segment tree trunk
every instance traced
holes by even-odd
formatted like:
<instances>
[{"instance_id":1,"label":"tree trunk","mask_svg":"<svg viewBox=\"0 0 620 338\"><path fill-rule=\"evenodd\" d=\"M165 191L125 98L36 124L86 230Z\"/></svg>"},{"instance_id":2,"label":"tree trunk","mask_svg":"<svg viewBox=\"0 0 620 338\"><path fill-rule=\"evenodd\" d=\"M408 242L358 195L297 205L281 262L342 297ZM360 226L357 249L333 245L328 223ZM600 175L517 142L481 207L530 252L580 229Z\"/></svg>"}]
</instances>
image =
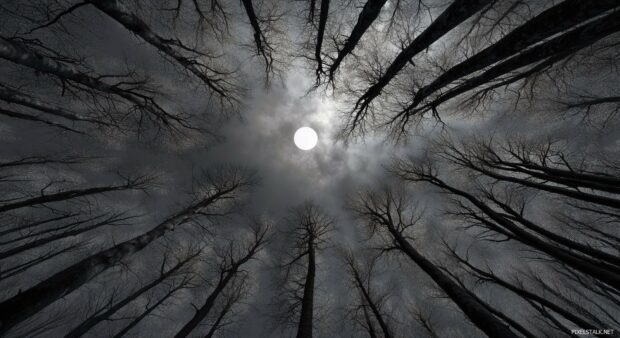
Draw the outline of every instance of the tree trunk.
<instances>
[{"instance_id":1,"label":"tree trunk","mask_svg":"<svg viewBox=\"0 0 620 338\"><path fill-rule=\"evenodd\" d=\"M511 58L492 67L480 75L467 80L462 84L450 90L436 98L425 107L435 108L448 100L468 91L493 80L498 77L520 68L552 57L556 55L569 55L582 49L594 43L603 38L620 30L620 12L614 12L604 17L577 28L562 35L546 42L535 46ZM404 110L397 115L399 116L413 114L415 106L411 104ZM553 58L555 63L561 59Z\"/></svg>"},{"instance_id":2,"label":"tree trunk","mask_svg":"<svg viewBox=\"0 0 620 338\"><path fill-rule=\"evenodd\" d=\"M352 126L355 127L361 120L371 102L380 95L383 89L415 55L427 48L433 43L454 28L480 10L494 1L492 0L455 0L452 4L402 51L398 55L390 65L378 81L368 88L364 94L358 99L353 110L354 116Z\"/></svg>"},{"instance_id":3,"label":"tree trunk","mask_svg":"<svg viewBox=\"0 0 620 338\"><path fill-rule=\"evenodd\" d=\"M60 233L55 234L44 238L40 238L22 245L10 249L5 251L0 252L0 260L20 253L24 251L30 250L44 245L60 239L76 236L85 232L96 229L100 227L113 224L120 221L127 220L134 217L130 217L118 218L113 216L104 220L90 225L85 227Z\"/></svg>"},{"instance_id":4,"label":"tree trunk","mask_svg":"<svg viewBox=\"0 0 620 338\"><path fill-rule=\"evenodd\" d=\"M55 107L45 103L41 102L36 99L5 87L0 86L0 100L10 103L12 103L26 107L51 115L74 121L92 123L107 126L111 126L108 123L94 119L89 118L72 112L68 112L58 107Z\"/></svg>"},{"instance_id":5,"label":"tree trunk","mask_svg":"<svg viewBox=\"0 0 620 338\"><path fill-rule=\"evenodd\" d=\"M83 132L69 127L57 122L47 120L38 116L31 115L19 112L13 111L8 110L0 108L0 115L3 115L12 118L34 122L45 124L57 128L65 130L71 132L79 134L86 134Z\"/></svg>"},{"instance_id":6,"label":"tree trunk","mask_svg":"<svg viewBox=\"0 0 620 338\"><path fill-rule=\"evenodd\" d=\"M130 303L137 299L146 292L155 287L174 274L182 268L185 264L189 262L199 254L198 252L192 255L191 255L180 261L173 267L165 272L163 271L164 267L162 262L162 268L158 277L115 304L105 311L99 314L95 314L84 321L65 335L65 338L76 338L82 336L99 323L107 319L112 315Z\"/></svg>"},{"instance_id":7,"label":"tree trunk","mask_svg":"<svg viewBox=\"0 0 620 338\"><path fill-rule=\"evenodd\" d=\"M431 83L423 87L417 92L413 101L414 108L427 97L439 89L460 78L469 75L490 65L523 50L533 44L541 41L555 34L571 28L580 23L618 6L618 2L614 0L567 0L546 10L517 28L495 43L468 59L449 69Z\"/></svg>"},{"instance_id":8,"label":"tree trunk","mask_svg":"<svg viewBox=\"0 0 620 338\"><path fill-rule=\"evenodd\" d=\"M323 66L322 57L321 53L325 30L329 12L329 8L330 0L321 0L320 10L319 17L319 22L317 34L317 39L315 49L315 58L317 62L317 67L316 74L318 79L323 72Z\"/></svg>"},{"instance_id":9,"label":"tree trunk","mask_svg":"<svg viewBox=\"0 0 620 338\"><path fill-rule=\"evenodd\" d=\"M450 186L435 177L434 180L429 182L454 194L465 198L482 211L495 222L511 232L515 235L515 239L522 243L547 254L583 273L596 278L602 281L615 289L620 290L620 275L601 267L590 260L575 253L565 250L554 245L531 234L496 212L487 205L472 195Z\"/></svg>"},{"instance_id":10,"label":"tree trunk","mask_svg":"<svg viewBox=\"0 0 620 338\"><path fill-rule=\"evenodd\" d=\"M356 268L351 263L351 268L352 268L357 287L362 295L365 302L370 308L380 327L382 331L385 338L391 338L392 336L391 332L381 313L375 303L364 284Z\"/></svg>"},{"instance_id":11,"label":"tree trunk","mask_svg":"<svg viewBox=\"0 0 620 338\"><path fill-rule=\"evenodd\" d=\"M0 205L0 213L25 207L33 206L72 199L80 197L93 195L107 192L127 190L137 188L130 184L105 186L83 189L71 190L63 191L47 195L44 195L11 203Z\"/></svg>"},{"instance_id":12,"label":"tree trunk","mask_svg":"<svg viewBox=\"0 0 620 338\"><path fill-rule=\"evenodd\" d=\"M231 266L220 272L219 280L214 289L207 298L203 306L196 310L194 315L179 331L174 337L179 338L187 337L209 314L215 304L218 297L223 291L228 284L238 273L240 267L251 259L260 250L259 248L263 245L264 233L255 240L256 241L248 251L246 255L236 261L232 261Z\"/></svg>"},{"instance_id":13,"label":"tree trunk","mask_svg":"<svg viewBox=\"0 0 620 338\"><path fill-rule=\"evenodd\" d=\"M399 248L429 276L457 305L474 324L481 330L490 337L497 338L517 338L518 336L510 330L508 326L496 317L474 298L464 289L456 283L431 262L417 252L405 238L395 229L393 225L388 223L388 228Z\"/></svg>"},{"instance_id":14,"label":"tree trunk","mask_svg":"<svg viewBox=\"0 0 620 338\"><path fill-rule=\"evenodd\" d=\"M111 338L120 338L125 336L131 329L137 325L153 311L162 304L169 298L178 290L174 289L168 292L154 304L148 308L136 318L132 321L120 331Z\"/></svg>"},{"instance_id":15,"label":"tree trunk","mask_svg":"<svg viewBox=\"0 0 620 338\"><path fill-rule=\"evenodd\" d=\"M4 334L10 329L64 296L70 293L109 268L120 262L125 258L141 250L154 241L162 237L176 226L189 222L193 216L203 208L224 197L236 189L236 186L220 191L181 211L170 217L150 231L90 256L55 274L31 288L12 297L0 303L0 334Z\"/></svg>"},{"instance_id":16,"label":"tree trunk","mask_svg":"<svg viewBox=\"0 0 620 338\"><path fill-rule=\"evenodd\" d=\"M344 45L340 50L336 58L329 68L329 81L333 81L334 75L340 64L344 59L348 55L352 52L367 30L379 15L382 8L387 1L388 0L368 0L365 4L360 14L359 14L358 19Z\"/></svg>"},{"instance_id":17,"label":"tree trunk","mask_svg":"<svg viewBox=\"0 0 620 338\"><path fill-rule=\"evenodd\" d=\"M138 95L135 91L123 89L122 86L111 85L104 82L98 78L92 77L85 73L79 71L72 66L67 64L42 55L16 42L0 37L0 57L20 65L28 67L42 73L53 75L63 80L71 81L100 92L118 96L124 99L138 107L143 107L145 111L151 114L155 120L158 120L164 123L172 121L179 121L179 118L166 112L154 102L151 98L144 95Z\"/></svg>"},{"instance_id":18,"label":"tree trunk","mask_svg":"<svg viewBox=\"0 0 620 338\"><path fill-rule=\"evenodd\" d=\"M595 329L599 327L588 322L569 311L565 308L554 303L544 297L539 296L522 288L516 286L498 277L494 274L484 271L474 266L459 256L454 253L453 254L456 258L482 277L485 281L489 281L505 288L513 292L523 298L532 300L549 309L557 313L581 328L588 329Z\"/></svg>"},{"instance_id":19,"label":"tree trunk","mask_svg":"<svg viewBox=\"0 0 620 338\"><path fill-rule=\"evenodd\" d=\"M314 288L316 268L315 255L314 238L311 234L308 245L308 263L304 286L303 297L301 301L301 311L296 338L312 338L313 332L313 314Z\"/></svg>"}]
</instances>

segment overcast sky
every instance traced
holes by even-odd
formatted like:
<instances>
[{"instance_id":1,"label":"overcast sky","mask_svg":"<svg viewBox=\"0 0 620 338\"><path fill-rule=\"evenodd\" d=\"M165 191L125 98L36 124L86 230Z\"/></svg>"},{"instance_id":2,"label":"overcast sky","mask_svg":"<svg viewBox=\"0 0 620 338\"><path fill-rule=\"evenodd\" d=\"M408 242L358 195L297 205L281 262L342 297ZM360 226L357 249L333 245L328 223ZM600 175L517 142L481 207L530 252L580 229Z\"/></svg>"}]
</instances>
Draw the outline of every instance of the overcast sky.
<instances>
[{"instance_id":1,"label":"overcast sky","mask_svg":"<svg viewBox=\"0 0 620 338\"><path fill-rule=\"evenodd\" d=\"M336 136L342 125L341 113L349 98L320 89L312 91L314 73L302 60L296 59L269 86L265 85L260 59L251 57L243 47L227 56L233 64L239 65L239 79L248 90L243 96L239 112L223 118L206 98L203 91L192 84L154 50L114 22L86 6L76 12L64 22L73 34L62 48L57 40L54 46L86 56L95 70L122 69L125 63L134 66L154 80L166 103L209 119L211 131L196 135L190 140L158 142L129 135L93 134L89 136L61 135L47 127L25 122L0 121L0 158L7 159L23 155L48 154L71 154L103 157L93 164L32 171L31 175L42 180L57 175L82 184L114 181L116 173L153 173L158 175L158 186L147 193L106 196L100 204L114 209L120 204L143 216L132 226L116 227L111 231L100 231L77 238L92 240L89 249L41 269L24 273L20 279L1 282L0 287L10 291L28 287L45 277L58 266L76 261L99 248L121 241L149 229L188 201L193 179L203 170L226 164L240 165L256 173L260 181L248 197L241 216L223 220L221 226L243 226L247 215L258 215L273 221L280 232L291 227L287 220L290 208L311 199L337 220L331 247L319 255L320 270L317 303L325 319L317 328L319 337L338 335L345 337L359 334L351 325L342 323L341 318L352 295L338 252L338 246L361 248L361 227L346 208L346 199L364 188L394 183L386 168L396 156L420 156L437 137L463 138L494 135L500 138L515 134L544 138L552 137L571 139L570 145L578 152L610 149L617 152L618 134L613 121L605 128L577 128L581 118L559 117L541 122L534 109L521 109L517 114L501 98L482 116L468 116L457 110L450 110L442 126L426 120L399 144L380 133L370 133L364 138L344 142ZM388 303L398 328L413 335L426 333L409 317L408 306L427 309L445 337L470 337L478 334L453 304L437 296L435 286L416 268L399 258L389 258L389 264L379 268L377 283L390 289L393 294ZM255 279L251 296L238 316L238 322L225 332L231 337L281 337L283 328L276 329L268 308L278 292L274 287L275 264L282 242L263 252L261 261L252 263L251 269ZM439 248L432 242L448 232L450 239L469 243L471 238L455 228L439 209L446 201L428 186L407 187L413 199L428 207L428 217L417 233L420 251L429 253ZM207 294L204 289L182 295L171 307L173 315L163 320L151 317L132 332L134 337L157 337L179 329L178 322L189 316L191 309L183 300ZM63 302L47 309L40 317L63 310L68 316L53 333L63 332L81 318L75 311L86 307L93 290L99 290L115 275L107 274L88 287L72 294ZM2 82L23 85L61 104L67 100L58 96L58 87L28 71L1 61ZM293 142L294 131L303 126L312 127L318 134L318 146L308 151L298 149ZM509 246L499 250L495 247L482 250L481 254L495 257L497 262L512 262L512 252ZM148 270L149 264L157 263L146 249L130 261L138 269ZM233 33L248 37L247 21L233 23ZM302 34L292 18L284 24L292 38L301 39L295 34ZM14 18L2 26L6 31L25 24ZM594 82L577 73L575 82L587 87ZM447 176L455 183L468 180L446 169ZM105 336L107 327L93 333ZM441 45L429 52L441 54ZM509 307L512 299L498 301ZM355 17L356 11L343 16ZM0 13L0 21L9 14ZM598 81L607 84L610 78ZM230 1L234 8L239 2ZM493 293L492 288L481 292Z\"/></svg>"}]
</instances>

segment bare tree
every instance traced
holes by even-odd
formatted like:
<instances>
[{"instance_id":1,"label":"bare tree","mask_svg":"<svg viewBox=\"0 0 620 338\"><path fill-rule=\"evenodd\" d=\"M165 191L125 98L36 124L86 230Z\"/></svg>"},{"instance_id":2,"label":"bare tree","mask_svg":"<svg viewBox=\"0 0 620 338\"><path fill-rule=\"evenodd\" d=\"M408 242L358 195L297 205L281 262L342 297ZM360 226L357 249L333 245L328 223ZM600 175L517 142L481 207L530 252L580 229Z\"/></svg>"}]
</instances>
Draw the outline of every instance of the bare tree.
<instances>
[{"instance_id":1,"label":"bare tree","mask_svg":"<svg viewBox=\"0 0 620 338\"><path fill-rule=\"evenodd\" d=\"M438 118L437 107L441 104L457 96L489 82L501 76L529 65L537 64L529 69L508 77L489 87L485 91L510 84L533 74L540 72L576 52L620 30L619 20L620 15L617 11L583 25L559 36L527 49L511 58L493 66L481 74L468 79L435 98L424 106L415 109L418 103L410 104L395 115L390 121L398 121L402 129L413 116L432 111Z\"/></svg>"},{"instance_id":2,"label":"bare tree","mask_svg":"<svg viewBox=\"0 0 620 338\"><path fill-rule=\"evenodd\" d=\"M137 78L135 72L119 75L93 75L87 70L81 70L82 62L61 56L46 47L41 47L27 40L16 38L0 37L0 58L4 59L58 79L63 89L77 96L84 94L92 99L104 101L96 105L100 107L112 107L113 112L118 114L121 109L118 105L128 105L126 115L133 115L140 125L144 119L149 120L159 128L175 131L179 128L191 128L184 116L170 113L153 98L156 91L149 87L146 80ZM112 118L123 120L123 116ZM116 81L106 82L112 79Z\"/></svg>"},{"instance_id":3,"label":"bare tree","mask_svg":"<svg viewBox=\"0 0 620 338\"><path fill-rule=\"evenodd\" d=\"M382 8L388 0L369 0L364 5L355 25L346 40L343 46L339 49L336 57L329 66L327 76L329 82L333 83L336 72L338 68L347 55L351 54L360 40L361 40L364 34L378 17ZM317 79L317 83L320 83L320 79Z\"/></svg>"},{"instance_id":4,"label":"bare tree","mask_svg":"<svg viewBox=\"0 0 620 338\"><path fill-rule=\"evenodd\" d=\"M166 270L167 263L170 258L168 253L165 253L159 269L159 275L151 281L146 284L119 301L115 301L110 298L109 306L99 309L78 325L69 331L64 337L73 338L82 336L95 326L101 322L109 319L113 315L124 307L167 280L175 277L183 272L182 268L201 254L201 250L193 250L190 248L184 257L180 257L174 265ZM187 286L190 280L180 284ZM170 290L170 296L173 290L178 291L177 287ZM147 308L145 312L149 312L153 309ZM162 304L158 300L157 305ZM168 298L164 296L162 299Z\"/></svg>"},{"instance_id":5,"label":"bare tree","mask_svg":"<svg viewBox=\"0 0 620 338\"><path fill-rule=\"evenodd\" d=\"M46 191L50 186L43 187L40 191L40 196L21 199L20 200L0 205L0 213L26 207L30 207L50 203L67 200L89 195L100 194L108 192L128 190L143 190L153 181L152 177L144 176L133 178L127 178L125 182L121 184L102 186L80 189L68 190L56 192L50 194L46 194Z\"/></svg>"},{"instance_id":6,"label":"bare tree","mask_svg":"<svg viewBox=\"0 0 620 338\"><path fill-rule=\"evenodd\" d=\"M313 334L314 315L315 307L314 303L317 274L317 254L324 249L328 242L328 233L332 230L334 220L324 213L318 206L311 202L307 202L291 211L292 216L289 221L292 225L292 230L288 233L287 242L291 242L291 246L288 250L282 267L283 273L282 279L284 292L281 297L282 305L280 309L286 323L296 326L296 337L301 338L310 338Z\"/></svg>"},{"instance_id":7,"label":"bare tree","mask_svg":"<svg viewBox=\"0 0 620 338\"><path fill-rule=\"evenodd\" d=\"M387 188L381 193L368 192L362 195L352 203L352 209L368 226L370 233L383 239L386 243L384 250L398 250L408 257L428 275L456 304L471 321L475 325L486 334L491 337L517 337L504 320L493 312L484 304L443 270L418 252L411 243L411 235L407 233L419 222L422 216L411 210L411 207L402 193L396 193Z\"/></svg>"},{"instance_id":8,"label":"bare tree","mask_svg":"<svg viewBox=\"0 0 620 338\"><path fill-rule=\"evenodd\" d=\"M28 318L65 295L70 293L104 271L119 263L125 258L141 250L154 241L162 237L179 226L193 222L197 218L209 216L208 208L224 201L233 199L239 192L253 182L241 172L233 170L227 170L215 176L211 182L203 182L204 186L202 194L198 194L190 205L172 215L151 230L145 233L90 256L55 274L27 290L16 295L0 303L0 307L2 315L0 332L6 332L11 328Z\"/></svg>"},{"instance_id":9,"label":"bare tree","mask_svg":"<svg viewBox=\"0 0 620 338\"><path fill-rule=\"evenodd\" d=\"M214 308L216 300L221 297L226 287L231 283L235 289L239 287L233 280L237 278L243 278L244 273L240 268L249 261L255 258L256 254L262 250L268 241L268 236L269 228L265 226L256 226L253 230L253 238L250 244L244 246L232 241L218 252L219 259L218 274L211 292L206 299L203 305L199 307L194 306L195 310L193 317L175 334L175 338L186 337L199 326L202 321L207 317ZM213 331L217 330L222 324L221 320L231 308L226 309L221 312L213 326ZM228 301L235 300L229 296ZM209 335L214 334L210 332Z\"/></svg>"},{"instance_id":10,"label":"bare tree","mask_svg":"<svg viewBox=\"0 0 620 338\"><path fill-rule=\"evenodd\" d=\"M483 283L492 283L501 286L523 298L529 303L538 304L537 309L545 308L559 315L572 322L579 327L594 329L604 324L598 321L595 323L591 323L586 319L579 316L579 314L553 302L549 297L542 296L534 292L529 290L523 285L524 283L518 279L513 283L496 275L487 266L487 270L482 269L472 264L467 257L463 257L456 252L456 249L444 243L453 258L475 274L479 281ZM544 312L542 316L548 316L549 312Z\"/></svg>"},{"instance_id":11,"label":"bare tree","mask_svg":"<svg viewBox=\"0 0 620 338\"><path fill-rule=\"evenodd\" d=\"M498 61L522 51L530 46L564 30L573 28L577 24L581 23L617 6L614 1L582 1L568 0L549 8L530 20L514 29L500 40L464 61L446 71L430 83L419 90L414 97L412 105L414 107L435 92L450 83L462 77L473 73Z\"/></svg>"},{"instance_id":12,"label":"bare tree","mask_svg":"<svg viewBox=\"0 0 620 338\"><path fill-rule=\"evenodd\" d=\"M598 279L616 289L620 288L620 274L618 274L617 268L612 265L602 263L587 256L539 237L523 224L519 225L519 222L488 204L472 194L448 184L439 178L430 167L422 165L416 165L400 163L397 168L398 173L404 180L412 182L427 182L440 188L471 203L472 207L464 203L456 202L461 211L457 213L464 218L474 220L484 227L509 239L517 241L534 248L583 273ZM487 191L487 197L493 200L492 193Z\"/></svg>"},{"instance_id":13,"label":"bare tree","mask_svg":"<svg viewBox=\"0 0 620 338\"><path fill-rule=\"evenodd\" d=\"M384 88L405 66L417 54L427 48L434 42L458 25L479 11L494 2L490 0L462 1L455 1L440 15L419 35L408 45L403 49L379 78L359 96L353 108L350 112L351 118L346 127L349 132L353 132L361 123L366 117L369 108L373 100L379 96Z\"/></svg>"},{"instance_id":14,"label":"bare tree","mask_svg":"<svg viewBox=\"0 0 620 338\"><path fill-rule=\"evenodd\" d=\"M351 252L348 252L344 258L350 274L352 283L359 293L360 297L360 305L355 307L357 311L362 310L363 315L366 328L371 337L379 337L375 331L372 317L377 322L381 333L384 338L389 338L394 337L393 331L388 324L388 317L382 309L386 299L386 295L374 292L372 285L373 271L378 257L374 257L363 269L356 260Z\"/></svg>"}]
</instances>

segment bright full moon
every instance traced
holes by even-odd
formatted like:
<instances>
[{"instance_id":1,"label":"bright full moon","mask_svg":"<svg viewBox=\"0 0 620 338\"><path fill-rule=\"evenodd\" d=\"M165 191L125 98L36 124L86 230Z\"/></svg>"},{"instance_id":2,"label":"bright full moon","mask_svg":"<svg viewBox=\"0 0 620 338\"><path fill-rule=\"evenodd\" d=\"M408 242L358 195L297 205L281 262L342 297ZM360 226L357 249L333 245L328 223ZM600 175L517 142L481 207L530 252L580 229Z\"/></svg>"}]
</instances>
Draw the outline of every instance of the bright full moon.
<instances>
[{"instance_id":1,"label":"bright full moon","mask_svg":"<svg viewBox=\"0 0 620 338\"><path fill-rule=\"evenodd\" d=\"M299 149L305 150L309 150L315 147L317 143L318 139L317 133L313 129L309 127L300 127L295 133L294 137L294 141L296 145Z\"/></svg>"}]
</instances>

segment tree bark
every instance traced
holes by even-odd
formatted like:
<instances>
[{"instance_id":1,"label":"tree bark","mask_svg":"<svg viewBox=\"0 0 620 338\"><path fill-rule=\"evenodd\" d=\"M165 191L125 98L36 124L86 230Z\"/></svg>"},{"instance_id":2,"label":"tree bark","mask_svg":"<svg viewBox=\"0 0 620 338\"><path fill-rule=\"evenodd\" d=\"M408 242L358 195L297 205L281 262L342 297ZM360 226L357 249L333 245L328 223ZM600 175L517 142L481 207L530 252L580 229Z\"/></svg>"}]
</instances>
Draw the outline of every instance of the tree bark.
<instances>
[{"instance_id":1,"label":"tree bark","mask_svg":"<svg viewBox=\"0 0 620 338\"><path fill-rule=\"evenodd\" d=\"M391 332L380 311L370 294L368 289L366 288L362 279L359 273L355 267L351 263L351 267L357 287L362 295L365 302L370 308L380 327L383 333L384 338L391 338L392 336Z\"/></svg>"},{"instance_id":2,"label":"tree bark","mask_svg":"<svg viewBox=\"0 0 620 338\"><path fill-rule=\"evenodd\" d=\"M55 241L61 239L76 236L85 232L96 229L103 226L114 224L114 223L133 218L134 217L120 217L120 215L115 215L98 222L96 222L88 226L55 234L44 238L40 238L22 245L0 252L0 260L13 256L22 252L36 248Z\"/></svg>"},{"instance_id":3,"label":"tree bark","mask_svg":"<svg viewBox=\"0 0 620 338\"><path fill-rule=\"evenodd\" d=\"M2 86L0 86L0 100L10 103L12 103L26 107L51 115L78 122L94 123L99 125L110 126L110 124L105 122L83 116L79 114L68 112L58 107L52 106L26 95Z\"/></svg>"},{"instance_id":4,"label":"tree bark","mask_svg":"<svg viewBox=\"0 0 620 338\"><path fill-rule=\"evenodd\" d=\"M465 198L495 222L514 234L514 238L520 242L547 254L583 273L596 278L602 281L615 289L620 290L620 275L606 269L600 266L588 259L577 254L558 247L529 233L495 211L490 207L472 195L449 185L435 177L422 179L454 194Z\"/></svg>"},{"instance_id":5,"label":"tree bark","mask_svg":"<svg viewBox=\"0 0 620 338\"><path fill-rule=\"evenodd\" d=\"M232 261L229 266L225 267L220 273L217 284L204 303L199 309L197 309L194 315L179 331L174 337L177 338L181 338L186 337L207 317L214 306L217 299L224 290L228 284L239 272L241 266L253 258L255 254L259 251L264 243L265 232L257 233L255 241L244 256L235 261L234 258L230 257Z\"/></svg>"}]
</instances>

